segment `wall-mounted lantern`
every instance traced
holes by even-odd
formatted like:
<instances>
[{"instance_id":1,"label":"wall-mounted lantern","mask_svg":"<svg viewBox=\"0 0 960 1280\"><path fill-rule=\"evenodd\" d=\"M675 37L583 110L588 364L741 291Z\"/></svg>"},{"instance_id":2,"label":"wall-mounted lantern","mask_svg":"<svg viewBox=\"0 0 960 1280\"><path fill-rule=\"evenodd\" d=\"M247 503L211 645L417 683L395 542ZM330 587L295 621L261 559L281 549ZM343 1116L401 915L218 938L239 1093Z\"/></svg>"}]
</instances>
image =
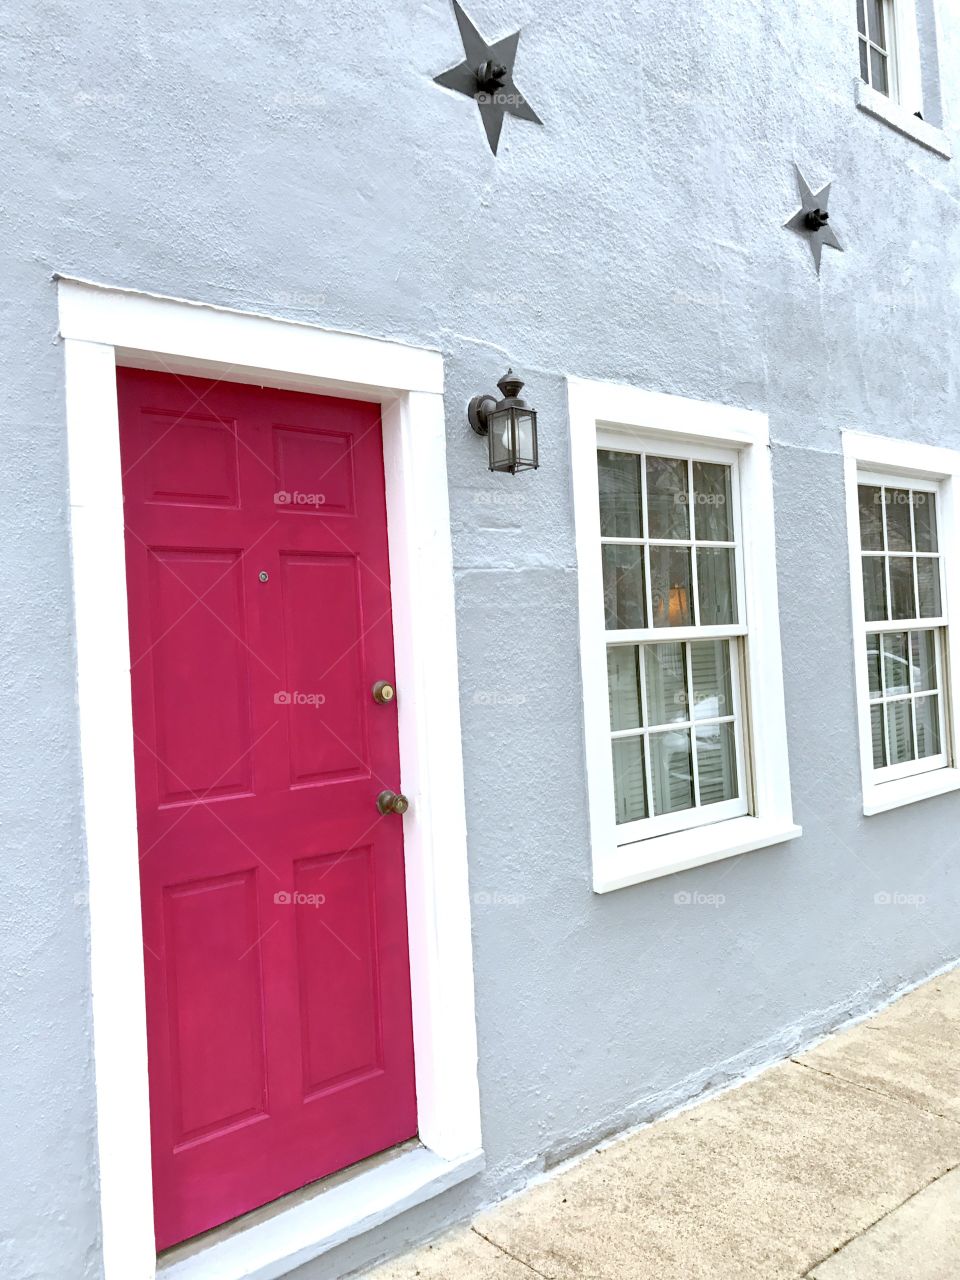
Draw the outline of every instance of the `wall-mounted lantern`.
<instances>
[{"instance_id":1,"label":"wall-mounted lantern","mask_svg":"<svg viewBox=\"0 0 960 1280\"><path fill-rule=\"evenodd\" d=\"M509 370L497 384L502 394L500 401L491 395L480 395L473 398L468 407L468 421L475 432L488 437L489 467L491 471L515 473L519 471L538 468L537 414L519 397L524 383Z\"/></svg>"}]
</instances>

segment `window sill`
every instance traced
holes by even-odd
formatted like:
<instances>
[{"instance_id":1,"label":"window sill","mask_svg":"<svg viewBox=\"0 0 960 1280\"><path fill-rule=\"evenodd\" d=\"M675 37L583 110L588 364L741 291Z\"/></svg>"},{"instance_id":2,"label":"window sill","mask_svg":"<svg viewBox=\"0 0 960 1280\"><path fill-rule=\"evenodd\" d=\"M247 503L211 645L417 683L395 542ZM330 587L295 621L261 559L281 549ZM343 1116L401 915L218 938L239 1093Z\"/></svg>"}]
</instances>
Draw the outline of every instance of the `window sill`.
<instances>
[{"instance_id":1,"label":"window sill","mask_svg":"<svg viewBox=\"0 0 960 1280\"><path fill-rule=\"evenodd\" d=\"M952 158L952 147L947 135L940 129L912 114L899 104L857 78L855 82L857 106L860 110L884 122L902 134L909 137L921 145L947 159Z\"/></svg>"},{"instance_id":2,"label":"window sill","mask_svg":"<svg viewBox=\"0 0 960 1280\"><path fill-rule=\"evenodd\" d=\"M794 839L802 835L802 829L789 820L767 820L747 816L622 846L596 860L593 886L596 893L604 893Z\"/></svg>"},{"instance_id":3,"label":"window sill","mask_svg":"<svg viewBox=\"0 0 960 1280\"><path fill-rule=\"evenodd\" d=\"M917 775L878 785L869 785L864 788L863 810L864 816L871 816L925 799L960 790L960 768L944 768L931 773Z\"/></svg>"},{"instance_id":4,"label":"window sill","mask_svg":"<svg viewBox=\"0 0 960 1280\"><path fill-rule=\"evenodd\" d=\"M400 1150L390 1157L267 1219L243 1226L244 1220L220 1233L212 1233L215 1243L197 1249L193 1241L165 1255L158 1264L157 1280L273 1280L290 1274L321 1255L483 1171L483 1152L447 1161L419 1144Z\"/></svg>"}]
</instances>

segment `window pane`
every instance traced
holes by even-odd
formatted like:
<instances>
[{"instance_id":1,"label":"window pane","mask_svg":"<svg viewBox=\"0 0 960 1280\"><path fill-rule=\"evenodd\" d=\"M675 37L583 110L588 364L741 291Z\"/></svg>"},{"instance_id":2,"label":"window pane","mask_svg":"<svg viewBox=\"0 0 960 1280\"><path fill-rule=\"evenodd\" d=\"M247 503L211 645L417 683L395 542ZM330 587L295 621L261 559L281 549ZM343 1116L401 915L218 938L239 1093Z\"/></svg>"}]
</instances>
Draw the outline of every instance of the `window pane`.
<instances>
[{"instance_id":1,"label":"window pane","mask_svg":"<svg viewBox=\"0 0 960 1280\"><path fill-rule=\"evenodd\" d=\"M890 765L908 762L914 759L911 700L907 699L886 704L890 760Z\"/></svg>"},{"instance_id":2,"label":"window pane","mask_svg":"<svg viewBox=\"0 0 960 1280\"><path fill-rule=\"evenodd\" d=\"M607 629L640 628L645 627L645 585L642 546L604 544L602 551L605 616Z\"/></svg>"},{"instance_id":3,"label":"window pane","mask_svg":"<svg viewBox=\"0 0 960 1280\"><path fill-rule=\"evenodd\" d=\"M639 666L639 650L637 646L611 646L607 652L609 697L611 728L616 731L639 728L642 722L641 717Z\"/></svg>"},{"instance_id":4,"label":"window pane","mask_svg":"<svg viewBox=\"0 0 960 1280\"><path fill-rule=\"evenodd\" d=\"M914 691L932 690L937 688L936 653L936 640L934 631L911 632L911 671Z\"/></svg>"},{"instance_id":5,"label":"window pane","mask_svg":"<svg viewBox=\"0 0 960 1280\"><path fill-rule=\"evenodd\" d=\"M600 498L601 535L609 537L642 537L641 493L641 455L598 449L598 463Z\"/></svg>"},{"instance_id":6,"label":"window pane","mask_svg":"<svg viewBox=\"0 0 960 1280\"><path fill-rule=\"evenodd\" d=\"M707 805L735 798L738 794L738 788L734 726L730 721L722 724L700 725L695 730L700 801L701 805Z\"/></svg>"},{"instance_id":7,"label":"window pane","mask_svg":"<svg viewBox=\"0 0 960 1280\"><path fill-rule=\"evenodd\" d=\"M734 714L730 676L731 644L725 640L692 642L690 646L690 661L692 668L694 695L694 719L703 719L726 716Z\"/></svg>"},{"instance_id":8,"label":"window pane","mask_svg":"<svg viewBox=\"0 0 960 1280\"><path fill-rule=\"evenodd\" d=\"M865 83L869 83L869 69L868 48L865 41L862 38L859 42L860 66L861 77Z\"/></svg>"},{"instance_id":9,"label":"window pane","mask_svg":"<svg viewBox=\"0 0 960 1280\"><path fill-rule=\"evenodd\" d=\"M889 564L892 613L892 619L906 619L918 616L916 609L913 562L912 558L902 557L889 557Z\"/></svg>"},{"instance_id":10,"label":"window pane","mask_svg":"<svg viewBox=\"0 0 960 1280\"><path fill-rule=\"evenodd\" d=\"M882 691L880 675L880 636L874 633L867 636L867 661L870 697L879 696Z\"/></svg>"},{"instance_id":11,"label":"window pane","mask_svg":"<svg viewBox=\"0 0 960 1280\"><path fill-rule=\"evenodd\" d=\"M877 44L886 49L884 15L884 0L867 0L870 22L869 37Z\"/></svg>"},{"instance_id":12,"label":"window pane","mask_svg":"<svg viewBox=\"0 0 960 1280\"><path fill-rule=\"evenodd\" d=\"M882 491L878 486L859 485L858 492L861 539L862 550L883 550L882 507Z\"/></svg>"},{"instance_id":13,"label":"window pane","mask_svg":"<svg viewBox=\"0 0 960 1280\"><path fill-rule=\"evenodd\" d=\"M934 696L916 698L916 734L917 758L926 758L940 754L940 740L938 698Z\"/></svg>"},{"instance_id":14,"label":"window pane","mask_svg":"<svg viewBox=\"0 0 960 1280\"><path fill-rule=\"evenodd\" d=\"M886 748L883 731L883 706L877 706L871 709L871 732L873 751L873 763L875 768L882 768L886 766Z\"/></svg>"},{"instance_id":15,"label":"window pane","mask_svg":"<svg viewBox=\"0 0 960 1280\"><path fill-rule=\"evenodd\" d=\"M689 729L677 729L651 734L649 740L653 789L653 808L655 814L676 812L693 808L694 802L690 734Z\"/></svg>"},{"instance_id":16,"label":"window pane","mask_svg":"<svg viewBox=\"0 0 960 1280\"><path fill-rule=\"evenodd\" d=\"M917 552L934 552L938 550L936 526L936 499L934 493L916 492L913 496L913 500L916 548Z\"/></svg>"},{"instance_id":17,"label":"window pane","mask_svg":"<svg viewBox=\"0 0 960 1280\"><path fill-rule=\"evenodd\" d=\"M644 647L645 659L647 709L649 724L654 725L690 720L688 705L686 662L686 647L683 643L649 645Z\"/></svg>"},{"instance_id":18,"label":"window pane","mask_svg":"<svg viewBox=\"0 0 960 1280\"><path fill-rule=\"evenodd\" d=\"M698 541L734 541L734 535L731 500L730 467L725 465L694 461L693 466L694 500L694 532Z\"/></svg>"},{"instance_id":19,"label":"window pane","mask_svg":"<svg viewBox=\"0 0 960 1280\"><path fill-rule=\"evenodd\" d=\"M697 552L699 619L700 626L737 623L737 613L734 554L733 549L699 548Z\"/></svg>"},{"instance_id":20,"label":"window pane","mask_svg":"<svg viewBox=\"0 0 960 1280\"><path fill-rule=\"evenodd\" d=\"M921 556L917 558L917 580L919 600L919 617L939 617L941 613L939 559Z\"/></svg>"},{"instance_id":21,"label":"window pane","mask_svg":"<svg viewBox=\"0 0 960 1280\"><path fill-rule=\"evenodd\" d=\"M904 632L896 632L883 635L883 651L885 690L887 696L910 693L910 665L908 659L908 633Z\"/></svg>"},{"instance_id":22,"label":"window pane","mask_svg":"<svg viewBox=\"0 0 960 1280\"><path fill-rule=\"evenodd\" d=\"M693 623L691 604L691 577L690 554L688 548L664 547L650 547L650 562L653 616L653 627L687 626Z\"/></svg>"},{"instance_id":23,"label":"window pane","mask_svg":"<svg viewBox=\"0 0 960 1280\"><path fill-rule=\"evenodd\" d=\"M650 538L683 539L689 537L689 502L686 461L668 458L647 457L647 489L649 534Z\"/></svg>"},{"instance_id":24,"label":"window pane","mask_svg":"<svg viewBox=\"0 0 960 1280\"><path fill-rule=\"evenodd\" d=\"M864 0L857 0L857 10L858 30L860 34L865 36L867 33Z\"/></svg>"},{"instance_id":25,"label":"window pane","mask_svg":"<svg viewBox=\"0 0 960 1280\"><path fill-rule=\"evenodd\" d=\"M888 95L889 91L887 71L887 57L871 46L870 53L872 81L872 86L879 92Z\"/></svg>"},{"instance_id":26,"label":"window pane","mask_svg":"<svg viewBox=\"0 0 960 1280\"><path fill-rule=\"evenodd\" d=\"M863 556L862 561L863 585L865 609L865 617L867 621L887 620L885 561L881 556Z\"/></svg>"},{"instance_id":27,"label":"window pane","mask_svg":"<svg viewBox=\"0 0 960 1280\"><path fill-rule=\"evenodd\" d=\"M891 552L909 552L913 550L911 528L911 507L909 491L898 489L886 489L885 495L887 542L887 550Z\"/></svg>"},{"instance_id":28,"label":"window pane","mask_svg":"<svg viewBox=\"0 0 960 1280\"><path fill-rule=\"evenodd\" d=\"M640 737L614 740L612 747L615 790L616 824L640 820L648 816L644 760L644 739Z\"/></svg>"}]
</instances>

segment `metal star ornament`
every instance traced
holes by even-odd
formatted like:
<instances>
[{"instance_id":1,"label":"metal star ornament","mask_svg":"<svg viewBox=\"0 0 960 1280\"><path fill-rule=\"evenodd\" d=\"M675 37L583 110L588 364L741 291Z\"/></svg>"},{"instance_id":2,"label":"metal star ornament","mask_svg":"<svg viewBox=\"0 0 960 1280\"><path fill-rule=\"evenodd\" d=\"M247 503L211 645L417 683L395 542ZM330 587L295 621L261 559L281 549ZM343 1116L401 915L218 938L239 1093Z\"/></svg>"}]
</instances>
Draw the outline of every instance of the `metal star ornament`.
<instances>
[{"instance_id":1,"label":"metal star ornament","mask_svg":"<svg viewBox=\"0 0 960 1280\"><path fill-rule=\"evenodd\" d=\"M513 72L520 31L490 44L482 37L457 0L452 0L465 54L464 61L435 77L435 83L473 98L477 103L491 151L496 155L505 113L539 124L543 124L514 83Z\"/></svg>"},{"instance_id":2,"label":"metal star ornament","mask_svg":"<svg viewBox=\"0 0 960 1280\"><path fill-rule=\"evenodd\" d=\"M822 249L825 244L843 253L843 249L829 222L828 204L832 183L827 183L818 193L813 193L797 166L795 166L802 207L784 226L808 239L819 277L821 266Z\"/></svg>"}]
</instances>

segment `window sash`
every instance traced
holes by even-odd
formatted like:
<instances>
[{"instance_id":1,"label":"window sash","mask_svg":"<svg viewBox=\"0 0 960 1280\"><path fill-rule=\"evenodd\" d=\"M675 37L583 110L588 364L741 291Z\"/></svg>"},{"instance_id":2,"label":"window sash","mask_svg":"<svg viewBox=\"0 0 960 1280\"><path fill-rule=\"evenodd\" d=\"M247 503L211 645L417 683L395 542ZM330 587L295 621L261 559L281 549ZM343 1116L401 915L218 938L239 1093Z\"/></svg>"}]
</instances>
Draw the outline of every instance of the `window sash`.
<instances>
[{"instance_id":1,"label":"window sash","mask_svg":"<svg viewBox=\"0 0 960 1280\"><path fill-rule=\"evenodd\" d=\"M736 638L730 641L732 652L730 671L732 712L728 715L651 726L648 713L646 679L643 667L642 644L640 686L643 728L617 731L610 727L611 763L612 768L612 743L641 737L644 741L644 781L647 804L651 806L654 789L652 754L648 746L650 738L673 731L689 731L691 735L691 758L695 804L690 808L616 824L617 845L632 844L666 834L713 824L748 814L751 810L751 778L747 763L745 711L742 693L742 643ZM738 795L730 799L706 805L698 803L701 795L695 733L697 727L732 723L734 732L734 761L737 773ZM693 702L692 688L694 679L692 663L687 662L687 694ZM654 643L674 643L674 637L664 641L664 631L660 630ZM615 802L617 781L614 769L614 794ZM693 640L704 638L699 634L689 638ZM619 636L616 644L607 647L620 647Z\"/></svg>"},{"instance_id":2,"label":"window sash","mask_svg":"<svg viewBox=\"0 0 960 1280\"><path fill-rule=\"evenodd\" d=\"M889 557L914 559L914 581L916 590L916 559L931 558L937 560L940 592L941 612L939 616L867 620L865 604L857 623L854 642L866 653L869 635L929 631L934 633L937 676L936 691L911 691L903 695L870 696L869 670L866 666L858 693L872 737L872 710L880 706L886 759L890 760L889 729L885 707L890 702L910 702L913 741L916 745L916 698L924 696L924 692L936 693L941 751L936 755L878 767L871 760L870 779L875 786L950 767L952 754L949 732L948 700L949 688L947 661L949 646L943 523L943 501L940 483L907 474L878 472L858 468L856 475L858 519L856 541L859 551L856 564L851 565L851 572L860 573L863 560L872 557L886 560L886 587L888 612L892 612L889 566ZM859 520L859 490L861 486L933 494L936 499L936 552L917 552L913 508L911 514L911 551L890 551L887 526L887 502L882 507L883 550L863 549ZM881 689L885 690L886 676L885 665L881 655Z\"/></svg>"},{"instance_id":3,"label":"window sash","mask_svg":"<svg viewBox=\"0 0 960 1280\"><path fill-rule=\"evenodd\" d=\"M883 31L883 44L875 37L868 13L875 0L857 0L858 18L858 42L860 53L860 75L867 85L895 101L900 101L895 0L879 0L882 15ZM877 83L874 68L874 56L882 60L887 82L886 87Z\"/></svg>"}]
</instances>

